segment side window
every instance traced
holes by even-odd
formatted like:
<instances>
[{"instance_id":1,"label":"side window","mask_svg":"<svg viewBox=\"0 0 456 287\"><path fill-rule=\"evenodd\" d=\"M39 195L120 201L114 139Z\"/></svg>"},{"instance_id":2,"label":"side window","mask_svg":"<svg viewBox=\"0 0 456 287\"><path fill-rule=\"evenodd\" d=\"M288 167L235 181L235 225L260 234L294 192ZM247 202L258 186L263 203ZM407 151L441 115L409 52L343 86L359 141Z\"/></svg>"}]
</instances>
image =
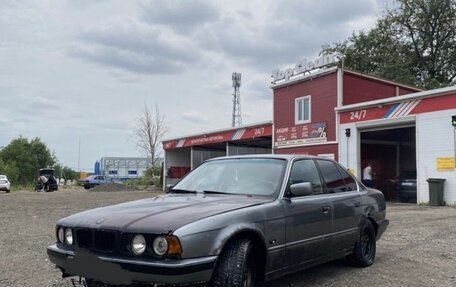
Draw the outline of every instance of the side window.
<instances>
[{"instance_id":1,"label":"side window","mask_svg":"<svg viewBox=\"0 0 456 287\"><path fill-rule=\"evenodd\" d=\"M329 193L334 193L345 192L346 190L346 186L344 181L335 163L325 160L317 160L318 164Z\"/></svg>"},{"instance_id":2,"label":"side window","mask_svg":"<svg viewBox=\"0 0 456 287\"><path fill-rule=\"evenodd\" d=\"M344 169L338 165L337 166L339 171L343 178L347 188L346 191L353 191L357 190L357 186L356 182L352 176Z\"/></svg>"},{"instance_id":3,"label":"side window","mask_svg":"<svg viewBox=\"0 0 456 287\"><path fill-rule=\"evenodd\" d=\"M320 194L323 192L320 177L314 161L309 159L310 160L304 160L296 161L293 165L291 171L289 182L290 186L292 184L306 182L311 182L313 189L313 195Z\"/></svg>"}]
</instances>

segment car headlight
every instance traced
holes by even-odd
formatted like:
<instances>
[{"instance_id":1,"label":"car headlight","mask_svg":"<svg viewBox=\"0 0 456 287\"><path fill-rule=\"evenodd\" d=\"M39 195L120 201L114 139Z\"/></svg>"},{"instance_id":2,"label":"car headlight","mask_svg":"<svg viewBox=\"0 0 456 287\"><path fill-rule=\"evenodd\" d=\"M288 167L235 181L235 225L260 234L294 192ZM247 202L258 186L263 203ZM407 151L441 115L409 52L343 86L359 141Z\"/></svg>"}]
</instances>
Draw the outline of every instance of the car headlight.
<instances>
[{"instance_id":1,"label":"car headlight","mask_svg":"<svg viewBox=\"0 0 456 287\"><path fill-rule=\"evenodd\" d=\"M63 227L59 227L57 231L57 238L60 243L64 243L65 242L65 238L64 229Z\"/></svg>"},{"instance_id":2,"label":"car headlight","mask_svg":"<svg viewBox=\"0 0 456 287\"><path fill-rule=\"evenodd\" d=\"M143 254L146 249L146 241L144 237L144 236L139 234L134 236L131 242L131 247L134 254L139 255Z\"/></svg>"},{"instance_id":3,"label":"car headlight","mask_svg":"<svg viewBox=\"0 0 456 287\"><path fill-rule=\"evenodd\" d=\"M65 235L65 242L70 245L74 244L73 243L73 233L71 228L66 228L64 233Z\"/></svg>"},{"instance_id":4,"label":"car headlight","mask_svg":"<svg viewBox=\"0 0 456 287\"><path fill-rule=\"evenodd\" d=\"M155 238L153 242L153 249L156 255L163 256L168 250L168 243L165 237L161 236L159 236Z\"/></svg>"}]
</instances>

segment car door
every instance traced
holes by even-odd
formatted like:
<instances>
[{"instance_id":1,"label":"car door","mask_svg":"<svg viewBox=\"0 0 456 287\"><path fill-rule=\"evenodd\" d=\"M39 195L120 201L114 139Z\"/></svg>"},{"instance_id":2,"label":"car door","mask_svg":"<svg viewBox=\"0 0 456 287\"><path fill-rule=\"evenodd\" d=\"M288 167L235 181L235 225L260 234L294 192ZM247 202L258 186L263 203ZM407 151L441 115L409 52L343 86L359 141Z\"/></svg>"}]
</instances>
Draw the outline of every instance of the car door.
<instances>
[{"instance_id":1,"label":"car door","mask_svg":"<svg viewBox=\"0 0 456 287\"><path fill-rule=\"evenodd\" d=\"M331 252L337 252L353 248L358 232L358 228L361 218L361 196L358 190L358 186L354 178L348 172L333 161L325 160L316 160L326 186L326 191L332 203L333 213L333 228L332 245Z\"/></svg>"},{"instance_id":2,"label":"car door","mask_svg":"<svg viewBox=\"0 0 456 287\"><path fill-rule=\"evenodd\" d=\"M291 168L286 196L284 199L284 209L286 221L286 263L288 271L301 268L310 263L315 259L327 255L330 243L329 237L332 231L332 211L331 202L323 192L321 179L314 161L311 159L302 159L294 162ZM314 191L313 194L299 197L293 196L289 189L290 185L302 182L311 182Z\"/></svg>"},{"instance_id":3,"label":"car door","mask_svg":"<svg viewBox=\"0 0 456 287\"><path fill-rule=\"evenodd\" d=\"M105 179L104 178L103 176L97 176L95 179L94 183L97 184L103 183L101 182Z\"/></svg>"}]
</instances>

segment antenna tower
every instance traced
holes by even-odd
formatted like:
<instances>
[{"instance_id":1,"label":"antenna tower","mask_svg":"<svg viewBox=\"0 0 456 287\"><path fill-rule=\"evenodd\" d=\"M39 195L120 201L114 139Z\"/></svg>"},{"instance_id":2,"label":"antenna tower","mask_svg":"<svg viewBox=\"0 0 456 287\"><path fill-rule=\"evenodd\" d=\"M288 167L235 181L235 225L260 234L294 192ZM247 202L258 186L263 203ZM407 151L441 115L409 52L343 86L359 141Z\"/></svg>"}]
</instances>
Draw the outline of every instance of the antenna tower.
<instances>
[{"instance_id":1,"label":"antenna tower","mask_svg":"<svg viewBox=\"0 0 456 287\"><path fill-rule=\"evenodd\" d=\"M241 77L241 73L236 73L235 71L232 75L232 85L234 89L233 90L233 104L232 123L232 127L239 126L243 125L242 124L241 108L240 95Z\"/></svg>"}]
</instances>

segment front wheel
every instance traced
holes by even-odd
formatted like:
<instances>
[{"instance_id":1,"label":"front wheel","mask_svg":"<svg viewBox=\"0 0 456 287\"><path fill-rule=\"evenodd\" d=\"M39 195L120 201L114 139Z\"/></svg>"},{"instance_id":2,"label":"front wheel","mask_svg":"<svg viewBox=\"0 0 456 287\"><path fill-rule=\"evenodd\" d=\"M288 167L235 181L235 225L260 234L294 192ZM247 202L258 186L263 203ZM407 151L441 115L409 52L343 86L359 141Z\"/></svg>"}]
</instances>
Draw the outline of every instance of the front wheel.
<instances>
[{"instance_id":1,"label":"front wheel","mask_svg":"<svg viewBox=\"0 0 456 287\"><path fill-rule=\"evenodd\" d=\"M10 193L10 189L8 189L7 188L6 193Z\"/></svg>"},{"instance_id":2,"label":"front wheel","mask_svg":"<svg viewBox=\"0 0 456 287\"><path fill-rule=\"evenodd\" d=\"M359 267L367 267L373 264L375 260L376 250L376 236L374 228L370 220L366 220L366 221L361 229L358 240L355 245L354 252L347 256L348 261L352 264Z\"/></svg>"},{"instance_id":3,"label":"front wheel","mask_svg":"<svg viewBox=\"0 0 456 287\"><path fill-rule=\"evenodd\" d=\"M211 287L252 287L259 286L257 281L257 268L255 267L253 245L251 241L247 239L241 239L230 243L222 252L213 275Z\"/></svg>"}]
</instances>

